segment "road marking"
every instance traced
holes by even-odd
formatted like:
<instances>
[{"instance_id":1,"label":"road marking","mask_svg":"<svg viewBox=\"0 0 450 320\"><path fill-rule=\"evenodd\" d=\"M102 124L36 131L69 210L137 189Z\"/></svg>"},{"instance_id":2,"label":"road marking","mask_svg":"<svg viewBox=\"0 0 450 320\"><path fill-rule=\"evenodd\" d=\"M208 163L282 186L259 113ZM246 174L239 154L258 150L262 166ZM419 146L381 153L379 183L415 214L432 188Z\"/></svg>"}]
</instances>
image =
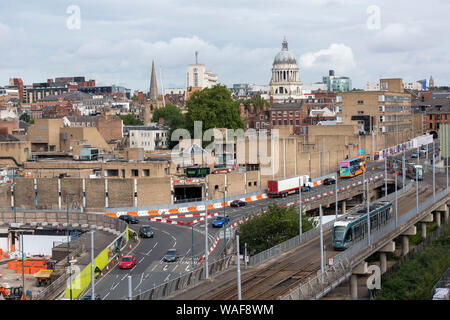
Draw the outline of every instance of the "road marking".
<instances>
[{"instance_id":1,"label":"road marking","mask_svg":"<svg viewBox=\"0 0 450 320\"><path fill-rule=\"evenodd\" d=\"M135 287L133 291L137 291L136 290L141 284L143 280L144 274L143 272L139 283L136 287Z\"/></svg>"},{"instance_id":2,"label":"road marking","mask_svg":"<svg viewBox=\"0 0 450 320\"><path fill-rule=\"evenodd\" d=\"M109 297L110 292L108 292L103 298L102 300L105 300L108 295Z\"/></svg>"},{"instance_id":3,"label":"road marking","mask_svg":"<svg viewBox=\"0 0 450 320\"><path fill-rule=\"evenodd\" d=\"M143 258L139 260L138 263L141 263L145 258L146 257L141 257Z\"/></svg>"},{"instance_id":4,"label":"road marking","mask_svg":"<svg viewBox=\"0 0 450 320\"><path fill-rule=\"evenodd\" d=\"M170 279L170 274L165 278L164 282L168 281L169 277Z\"/></svg>"},{"instance_id":5,"label":"road marking","mask_svg":"<svg viewBox=\"0 0 450 320\"><path fill-rule=\"evenodd\" d=\"M163 271L167 271L168 267L168 265L166 265L163 267Z\"/></svg>"},{"instance_id":6,"label":"road marking","mask_svg":"<svg viewBox=\"0 0 450 320\"><path fill-rule=\"evenodd\" d=\"M178 266L178 263L172 271L173 273L175 271Z\"/></svg>"}]
</instances>

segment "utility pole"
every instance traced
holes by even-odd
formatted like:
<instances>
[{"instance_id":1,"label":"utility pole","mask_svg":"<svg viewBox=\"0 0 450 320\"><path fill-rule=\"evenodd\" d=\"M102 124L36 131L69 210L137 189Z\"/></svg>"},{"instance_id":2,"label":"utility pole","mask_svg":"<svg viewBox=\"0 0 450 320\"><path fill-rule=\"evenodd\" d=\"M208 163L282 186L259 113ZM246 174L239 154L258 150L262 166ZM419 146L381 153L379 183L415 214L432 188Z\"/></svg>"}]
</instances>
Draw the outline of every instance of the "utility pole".
<instances>
[{"instance_id":1,"label":"utility pole","mask_svg":"<svg viewBox=\"0 0 450 320\"><path fill-rule=\"evenodd\" d=\"M365 199L366 195L365 190L365 172L363 169L363 190L362 194L363 198L362 201L363 199L362 203L364 207L365 204Z\"/></svg>"},{"instance_id":2,"label":"utility pole","mask_svg":"<svg viewBox=\"0 0 450 320\"><path fill-rule=\"evenodd\" d=\"M320 221L319 220L320 226L320 246L321 264L321 281L323 284L324 280L324 252L323 241L323 237L322 218L322 206L320 203L319 207Z\"/></svg>"},{"instance_id":3,"label":"utility pole","mask_svg":"<svg viewBox=\"0 0 450 320\"><path fill-rule=\"evenodd\" d=\"M418 208L418 202L419 204L418 199L418 170L414 170L416 171L416 214L420 213L417 211L419 211Z\"/></svg>"},{"instance_id":4,"label":"utility pole","mask_svg":"<svg viewBox=\"0 0 450 320\"><path fill-rule=\"evenodd\" d=\"M95 300L95 267L94 248L94 231L91 231L91 300Z\"/></svg>"},{"instance_id":5,"label":"utility pole","mask_svg":"<svg viewBox=\"0 0 450 320\"><path fill-rule=\"evenodd\" d=\"M238 296L238 300L242 300L241 291L241 280L240 269L239 244L239 235L236 235L236 241L237 259L237 287L238 293L237 291Z\"/></svg>"},{"instance_id":6,"label":"utility pole","mask_svg":"<svg viewBox=\"0 0 450 320\"><path fill-rule=\"evenodd\" d=\"M387 185L387 158L386 156L384 160L385 164L385 196L386 198L388 194Z\"/></svg>"},{"instance_id":7,"label":"utility pole","mask_svg":"<svg viewBox=\"0 0 450 320\"><path fill-rule=\"evenodd\" d=\"M405 186L406 180L406 172L405 155L405 151L403 151L402 164L402 188L406 187Z\"/></svg>"},{"instance_id":8,"label":"utility pole","mask_svg":"<svg viewBox=\"0 0 450 320\"><path fill-rule=\"evenodd\" d=\"M12 186L13 202L14 219L14 223L16 223L16 202L15 183L16 185L15 181L16 169L13 169L13 179Z\"/></svg>"},{"instance_id":9,"label":"utility pole","mask_svg":"<svg viewBox=\"0 0 450 320\"><path fill-rule=\"evenodd\" d=\"M338 178L336 175L335 184L335 220L337 220L338 216Z\"/></svg>"},{"instance_id":10,"label":"utility pole","mask_svg":"<svg viewBox=\"0 0 450 320\"><path fill-rule=\"evenodd\" d=\"M19 234L21 234L21 242L22 260L22 282L23 294L22 292L23 297L25 297L25 293L24 276L24 250L23 231Z\"/></svg>"},{"instance_id":11,"label":"utility pole","mask_svg":"<svg viewBox=\"0 0 450 320\"><path fill-rule=\"evenodd\" d=\"M194 269L194 226L192 223L191 227L192 233L192 256L191 254L192 262L191 260L192 265L192 269Z\"/></svg>"},{"instance_id":12,"label":"utility pole","mask_svg":"<svg viewBox=\"0 0 450 320\"><path fill-rule=\"evenodd\" d=\"M299 176L299 243L303 242L302 241L302 190L301 179Z\"/></svg>"},{"instance_id":13,"label":"utility pole","mask_svg":"<svg viewBox=\"0 0 450 320\"><path fill-rule=\"evenodd\" d=\"M207 205L207 201L204 202L205 208L205 278L207 279L209 278L208 269L208 222Z\"/></svg>"},{"instance_id":14,"label":"utility pole","mask_svg":"<svg viewBox=\"0 0 450 320\"><path fill-rule=\"evenodd\" d=\"M69 196L67 193L66 198L66 225L67 245L67 261L69 269L69 279L70 289L69 287L70 293L70 300L72 300L72 285L71 274L72 276L70 257L70 242L69 223Z\"/></svg>"},{"instance_id":15,"label":"utility pole","mask_svg":"<svg viewBox=\"0 0 450 320\"><path fill-rule=\"evenodd\" d=\"M395 228L397 228L398 211L398 202L397 185L397 174L395 174Z\"/></svg>"},{"instance_id":16,"label":"utility pole","mask_svg":"<svg viewBox=\"0 0 450 320\"><path fill-rule=\"evenodd\" d=\"M369 181L367 181L367 188L368 192L367 197L367 214L368 232L368 244L370 247L371 243L371 232L370 215L370 202L369 185Z\"/></svg>"},{"instance_id":17,"label":"utility pole","mask_svg":"<svg viewBox=\"0 0 450 320\"><path fill-rule=\"evenodd\" d=\"M435 185L435 162L436 158L434 152L433 155L433 200L435 200L435 188L436 190Z\"/></svg>"},{"instance_id":18,"label":"utility pole","mask_svg":"<svg viewBox=\"0 0 450 320\"><path fill-rule=\"evenodd\" d=\"M130 275L128 275L128 300L132 300L132 276Z\"/></svg>"}]
</instances>

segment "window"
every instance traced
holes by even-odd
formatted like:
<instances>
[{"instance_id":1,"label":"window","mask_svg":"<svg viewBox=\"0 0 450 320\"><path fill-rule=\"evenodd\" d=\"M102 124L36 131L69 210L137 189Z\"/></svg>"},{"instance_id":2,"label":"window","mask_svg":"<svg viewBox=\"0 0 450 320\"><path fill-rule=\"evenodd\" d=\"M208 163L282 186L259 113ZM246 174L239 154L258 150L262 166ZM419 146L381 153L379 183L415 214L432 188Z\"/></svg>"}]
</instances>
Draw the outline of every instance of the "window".
<instances>
[{"instance_id":1,"label":"window","mask_svg":"<svg viewBox=\"0 0 450 320\"><path fill-rule=\"evenodd\" d=\"M299 112L297 112L299 111L295 112L295 116L299 116Z\"/></svg>"},{"instance_id":2,"label":"window","mask_svg":"<svg viewBox=\"0 0 450 320\"><path fill-rule=\"evenodd\" d=\"M264 120L264 116L262 115L260 115L260 120Z\"/></svg>"},{"instance_id":3,"label":"window","mask_svg":"<svg viewBox=\"0 0 450 320\"><path fill-rule=\"evenodd\" d=\"M276 125L276 120L272 120L272 125Z\"/></svg>"},{"instance_id":4,"label":"window","mask_svg":"<svg viewBox=\"0 0 450 320\"><path fill-rule=\"evenodd\" d=\"M299 124L299 120L297 118L296 120L296 126L300 125Z\"/></svg>"},{"instance_id":5,"label":"window","mask_svg":"<svg viewBox=\"0 0 450 320\"><path fill-rule=\"evenodd\" d=\"M150 176L150 169L143 169L143 176L148 176L146 177Z\"/></svg>"},{"instance_id":6,"label":"window","mask_svg":"<svg viewBox=\"0 0 450 320\"><path fill-rule=\"evenodd\" d=\"M284 119L284 125L287 125L287 119Z\"/></svg>"},{"instance_id":7,"label":"window","mask_svg":"<svg viewBox=\"0 0 450 320\"><path fill-rule=\"evenodd\" d=\"M293 124L293 120L291 119L289 121L291 126Z\"/></svg>"},{"instance_id":8,"label":"window","mask_svg":"<svg viewBox=\"0 0 450 320\"><path fill-rule=\"evenodd\" d=\"M287 111L285 111L284 110L283 115L287 115Z\"/></svg>"},{"instance_id":9,"label":"window","mask_svg":"<svg viewBox=\"0 0 450 320\"><path fill-rule=\"evenodd\" d=\"M281 125L282 124L282 120L280 118L278 121L278 125Z\"/></svg>"},{"instance_id":10,"label":"window","mask_svg":"<svg viewBox=\"0 0 450 320\"><path fill-rule=\"evenodd\" d=\"M289 116L293 116L293 112L291 110L289 113Z\"/></svg>"},{"instance_id":11,"label":"window","mask_svg":"<svg viewBox=\"0 0 450 320\"><path fill-rule=\"evenodd\" d=\"M257 186L257 181L254 181L254 186Z\"/></svg>"},{"instance_id":12,"label":"window","mask_svg":"<svg viewBox=\"0 0 450 320\"><path fill-rule=\"evenodd\" d=\"M357 111L358 114L364 114L364 111Z\"/></svg>"},{"instance_id":13,"label":"window","mask_svg":"<svg viewBox=\"0 0 450 320\"><path fill-rule=\"evenodd\" d=\"M136 177L140 176L139 175L139 170L137 169L131 169L131 176Z\"/></svg>"},{"instance_id":14,"label":"window","mask_svg":"<svg viewBox=\"0 0 450 320\"><path fill-rule=\"evenodd\" d=\"M359 100L358 99L357 104L361 105L365 103L364 102L363 100Z\"/></svg>"},{"instance_id":15,"label":"window","mask_svg":"<svg viewBox=\"0 0 450 320\"><path fill-rule=\"evenodd\" d=\"M276 116L276 112L272 112L272 117L275 117Z\"/></svg>"}]
</instances>

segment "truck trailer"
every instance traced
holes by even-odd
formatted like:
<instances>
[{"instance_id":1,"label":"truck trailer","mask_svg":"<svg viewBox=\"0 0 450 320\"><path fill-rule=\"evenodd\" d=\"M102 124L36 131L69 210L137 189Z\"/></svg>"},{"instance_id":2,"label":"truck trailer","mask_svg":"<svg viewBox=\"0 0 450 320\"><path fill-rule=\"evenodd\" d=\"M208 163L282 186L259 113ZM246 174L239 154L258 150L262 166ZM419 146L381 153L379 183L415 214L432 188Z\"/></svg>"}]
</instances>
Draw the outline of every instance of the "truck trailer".
<instances>
[{"instance_id":1,"label":"truck trailer","mask_svg":"<svg viewBox=\"0 0 450 320\"><path fill-rule=\"evenodd\" d=\"M272 180L268 180L268 197L285 197L292 193L298 193L299 187L299 182L303 189L303 190L308 189L308 190L312 187L311 178L307 175L298 176L287 178Z\"/></svg>"}]
</instances>

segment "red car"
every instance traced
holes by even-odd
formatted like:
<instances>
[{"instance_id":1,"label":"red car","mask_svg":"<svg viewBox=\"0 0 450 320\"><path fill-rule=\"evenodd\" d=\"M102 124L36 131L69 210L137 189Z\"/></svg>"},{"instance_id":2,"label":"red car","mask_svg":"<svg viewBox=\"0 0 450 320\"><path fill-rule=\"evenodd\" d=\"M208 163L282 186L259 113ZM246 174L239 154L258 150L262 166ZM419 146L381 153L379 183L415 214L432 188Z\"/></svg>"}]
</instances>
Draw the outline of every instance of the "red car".
<instances>
[{"instance_id":1,"label":"red car","mask_svg":"<svg viewBox=\"0 0 450 320\"><path fill-rule=\"evenodd\" d=\"M136 264L136 260L135 256L131 255L126 255L128 256L123 256L120 262L119 267L121 269L129 269L133 268Z\"/></svg>"}]
</instances>

